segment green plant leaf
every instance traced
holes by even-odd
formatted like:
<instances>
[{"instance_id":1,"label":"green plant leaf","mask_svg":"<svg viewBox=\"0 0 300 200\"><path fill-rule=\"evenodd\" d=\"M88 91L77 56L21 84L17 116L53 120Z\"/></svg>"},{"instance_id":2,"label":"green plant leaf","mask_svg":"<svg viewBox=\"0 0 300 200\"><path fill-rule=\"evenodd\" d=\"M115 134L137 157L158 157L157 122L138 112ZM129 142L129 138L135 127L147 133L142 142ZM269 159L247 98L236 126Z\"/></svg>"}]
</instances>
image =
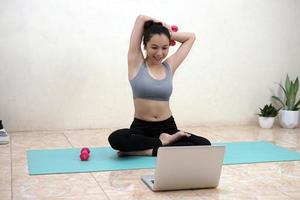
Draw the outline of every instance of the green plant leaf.
<instances>
[{"instance_id":1,"label":"green plant leaf","mask_svg":"<svg viewBox=\"0 0 300 200\"><path fill-rule=\"evenodd\" d=\"M295 105L295 110L299 110L298 106L300 105L300 98L297 103Z\"/></svg>"},{"instance_id":2,"label":"green plant leaf","mask_svg":"<svg viewBox=\"0 0 300 200\"><path fill-rule=\"evenodd\" d=\"M279 101L285 110L299 110L300 108L298 108L299 104L299 100L296 104L297 93L299 88L299 81L298 76L294 81L289 78L288 74L287 74L285 82L285 86L284 88L282 84L277 83L283 91L285 96L285 98L283 99L278 98L280 97L272 96L272 97L274 100Z\"/></svg>"},{"instance_id":3,"label":"green plant leaf","mask_svg":"<svg viewBox=\"0 0 300 200\"><path fill-rule=\"evenodd\" d=\"M285 105L282 100L278 97L276 96L272 96L273 99L279 102L280 102L280 103L284 108L285 106Z\"/></svg>"},{"instance_id":4,"label":"green plant leaf","mask_svg":"<svg viewBox=\"0 0 300 200\"><path fill-rule=\"evenodd\" d=\"M294 105L295 101L295 86L293 82L293 80L290 85L290 87L288 91L287 92L287 97L286 101L287 99L286 105L287 103L288 110L293 110Z\"/></svg>"},{"instance_id":5,"label":"green plant leaf","mask_svg":"<svg viewBox=\"0 0 300 200\"><path fill-rule=\"evenodd\" d=\"M285 82L285 88L287 93L288 93L290 88L291 82L289 78L288 74L287 74Z\"/></svg>"},{"instance_id":6,"label":"green plant leaf","mask_svg":"<svg viewBox=\"0 0 300 200\"><path fill-rule=\"evenodd\" d=\"M271 103L270 105L266 104L263 109L259 108L260 109L260 113L257 115L264 117L273 117L277 116L278 112L278 111Z\"/></svg>"},{"instance_id":7,"label":"green plant leaf","mask_svg":"<svg viewBox=\"0 0 300 200\"><path fill-rule=\"evenodd\" d=\"M278 83L278 84L284 92L286 98L287 98L287 94L288 95L286 90L282 85Z\"/></svg>"},{"instance_id":8,"label":"green plant leaf","mask_svg":"<svg viewBox=\"0 0 300 200\"><path fill-rule=\"evenodd\" d=\"M295 81L295 93L297 94L299 87L299 83L298 76Z\"/></svg>"}]
</instances>

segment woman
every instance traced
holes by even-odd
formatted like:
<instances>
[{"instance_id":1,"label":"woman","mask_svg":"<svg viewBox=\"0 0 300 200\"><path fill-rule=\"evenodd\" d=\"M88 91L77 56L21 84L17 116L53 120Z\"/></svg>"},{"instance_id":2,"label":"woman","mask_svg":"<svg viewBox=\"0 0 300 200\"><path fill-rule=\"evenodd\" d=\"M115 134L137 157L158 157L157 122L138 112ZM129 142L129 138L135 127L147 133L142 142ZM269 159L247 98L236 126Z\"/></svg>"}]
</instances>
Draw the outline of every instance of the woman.
<instances>
[{"instance_id":1,"label":"woman","mask_svg":"<svg viewBox=\"0 0 300 200\"><path fill-rule=\"evenodd\" d=\"M158 148L162 146L179 146L202 145L210 145L211 143L205 138L178 130L169 106L169 99L172 92L172 78L174 73L188 54L195 40L195 36L193 33L181 32L171 32L169 26L147 16L139 15L136 20L131 35L128 56L128 77L132 88L135 108L134 119L129 129L122 129L114 131L108 138L110 145L117 150L119 156L132 155L149 155L156 156ZM166 59L168 53L171 39L182 43L175 53ZM142 41L147 56L144 58L141 46Z\"/></svg>"}]
</instances>

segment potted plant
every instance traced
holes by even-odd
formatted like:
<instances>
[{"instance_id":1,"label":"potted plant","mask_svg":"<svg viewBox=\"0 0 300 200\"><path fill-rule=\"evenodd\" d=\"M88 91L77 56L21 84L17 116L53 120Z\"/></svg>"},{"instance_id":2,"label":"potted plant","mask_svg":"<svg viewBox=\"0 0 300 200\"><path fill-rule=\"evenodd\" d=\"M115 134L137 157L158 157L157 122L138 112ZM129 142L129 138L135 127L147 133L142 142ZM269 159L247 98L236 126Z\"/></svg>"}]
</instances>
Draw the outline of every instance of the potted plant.
<instances>
[{"instance_id":1,"label":"potted plant","mask_svg":"<svg viewBox=\"0 0 300 200\"><path fill-rule=\"evenodd\" d=\"M298 76L295 81L289 79L289 78L288 74L285 81L285 85L284 87L280 84L278 83L280 87L284 93L284 98L282 99L276 96L272 96L272 100L273 99L278 102L282 105L282 110L280 110L279 115L279 119L280 125L284 128L294 128L298 126L299 122L299 112L300 98L298 101L296 100L299 87L299 83Z\"/></svg>"},{"instance_id":2,"label":"potted plant","mask_svg":"<svg viewBox=\"0 0 300 200\"><path fill-rule=\"evenodd\" d=\"M278 114L278 110L271 104L270 105L266 104L263 108L264 109L260 108L259 119L258 117L259 124L261 128L272 128L274 123L275 118Z\"/></svg>"}]
</instances>

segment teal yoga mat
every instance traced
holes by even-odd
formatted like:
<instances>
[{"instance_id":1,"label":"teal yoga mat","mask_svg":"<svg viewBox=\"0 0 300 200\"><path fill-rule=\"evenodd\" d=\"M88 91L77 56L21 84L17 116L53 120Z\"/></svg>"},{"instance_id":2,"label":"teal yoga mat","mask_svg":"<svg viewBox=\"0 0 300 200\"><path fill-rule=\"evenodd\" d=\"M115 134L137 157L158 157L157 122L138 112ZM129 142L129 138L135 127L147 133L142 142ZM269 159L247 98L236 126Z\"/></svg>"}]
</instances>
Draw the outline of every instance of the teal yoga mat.
<instances>
[{"instance_id":1,"label":"teal yoga mat","mask_svg":"<svg viewBox=\"0 0 300 200\"><path fill-rule=\"evenodd\" d=\"M92 172L101 171L126 170L139 169L154 168L156 164L156 157L139 156L117 157L116 152L109 147L101 147L97 148L90 148L91 152L91 158L87 161L80 161L79 156L81 148L58 149L44 150L31 150L27 151L28 169L30 175L48 174L67 173ZM277 146L265 141L258 141L254 142L242 142L218 143L212 144L215 146L225 145L225 153L224 164L226 165L255 163L266 162L287 161L300 160L300 153L295 152L282 147Z\"/></svg>"}]
</instances>

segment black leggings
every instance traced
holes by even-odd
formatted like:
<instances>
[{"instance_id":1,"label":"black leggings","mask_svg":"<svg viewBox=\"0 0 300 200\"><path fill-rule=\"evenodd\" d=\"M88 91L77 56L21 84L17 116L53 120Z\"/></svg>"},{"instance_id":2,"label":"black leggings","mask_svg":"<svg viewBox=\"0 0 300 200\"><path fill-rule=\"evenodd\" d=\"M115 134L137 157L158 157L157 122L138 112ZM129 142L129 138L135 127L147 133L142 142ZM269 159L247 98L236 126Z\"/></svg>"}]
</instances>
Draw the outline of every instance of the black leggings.
<instances>
[{"instance_id":1,"label":"black leggings","mask_svg":"<svg viewBox=\"0 0 300 200\"><path fill-rule=\"evenodd\" d=\"M160 134L163 133L174 134L179 131L177 127L173 117L171 117L165 120L157 122L150 122L135 118L131 125L129 129L121 129L117 130L110 134L108 139L110 144L113 149L125 152L138 151L142 150L153 149L152 155L155 156L157 155L157 151L159 147L163 146L159 138ZM206 145L211 145L210 141L205 138L191 134L191 137L184 137L174 143L166 146L183 146Z\"/></svg>"}]
</instances>

